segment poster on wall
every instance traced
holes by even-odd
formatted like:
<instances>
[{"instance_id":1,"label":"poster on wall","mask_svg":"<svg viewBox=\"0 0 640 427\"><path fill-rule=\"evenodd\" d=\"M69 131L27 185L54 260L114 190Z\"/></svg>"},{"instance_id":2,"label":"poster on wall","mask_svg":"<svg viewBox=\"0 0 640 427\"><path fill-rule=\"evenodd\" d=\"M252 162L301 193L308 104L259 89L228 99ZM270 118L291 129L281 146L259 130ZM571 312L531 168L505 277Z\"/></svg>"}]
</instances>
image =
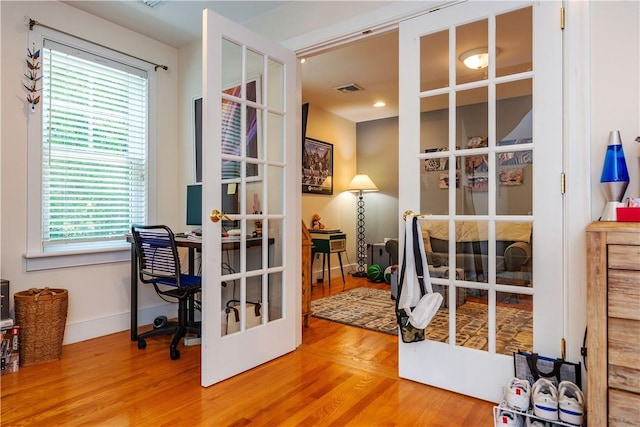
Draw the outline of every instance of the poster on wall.
<instances>
[{"instance_id":1,"label":"poster on wall","mask_svg":"<svg viewBox=\"0 0 640 427\"><path fill-rule=\"evenodd\" d=\"M304 138L302 154L302 192L305 193L329 195L333 195L333 145L328 143L310 138Z\"/></svg>"},{"instance_id":2,"label":"poster on wall","mask_svg":"<svg viewBox=\"0 0 640 427\"><path fill-rule=\"evenodd\" d=\"M221 110L222 122L222 139L221 148L223 153L237 156L241 155L242 104L223 98ZM193 97L195 172L195 183L202 182L203 162L202 153L203 133L203 113L202 96ZM245 156L250 159L260 159L260 147L259 143L260 135L260 121L255 108L246 107L246 147ZM240 176L240 163L236 161L222 160L222 178L230 182L237 181ZM246 82L246 95L247 99L254 102L258 102L260 86L258 78ZM246 177L247 181L261 180L259 164L248 161L246 165ZM225 94L238 98L241 96L241 87L237 85L223 90Z\"/></svg>"}]
</instances>

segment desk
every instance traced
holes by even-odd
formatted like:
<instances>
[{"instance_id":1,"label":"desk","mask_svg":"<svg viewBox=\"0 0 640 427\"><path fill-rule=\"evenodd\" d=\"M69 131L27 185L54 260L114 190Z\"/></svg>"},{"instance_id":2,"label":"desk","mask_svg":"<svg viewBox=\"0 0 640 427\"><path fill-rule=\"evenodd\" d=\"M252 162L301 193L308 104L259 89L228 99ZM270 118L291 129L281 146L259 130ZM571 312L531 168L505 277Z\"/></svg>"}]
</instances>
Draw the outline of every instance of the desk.
<instances>
[{"instance_id":1,"label":"desk","mask_svg":"<svg viewBox=\"0 0 640 427\"><path fill-rule=\"evenodd\" d=\"M131 281L130 285L131 303L131 322L130 331L131 341L137 341L138 337L138 263L135 245L132 237L129 233L125 238L131 245ZM194 274L195 270L195 252L202 249L202 239L190 239L182 237L175 237L176 246L181 247L188 248L189 258L188 264L189 274ZM239 238L222 238L222 251L233 250L238 250L240 246ZM246 238L246 247L262 246L262 236L255 238ZM275 238L269 238L268 241L271 246L275 242Z\"/></svg>"},{"instance_id":2,"label":"desk","mask_svg":"<svg viewBox=\"0 0 640 427\"><path fill-rule=\"evenodd\" d=\"M312 264L316 253L323 253L322 270L322 278L317 281L324 282L324 274L325 258L327 262L327 266L329 289L331 285L331 278L330 255L333 253L337 253L341 270L343 285L344 288L345 282L341 254L346 248L346 235L342 232L318 232L318 230L309 230L312 238Z\"/></svg>"}]
</instances>

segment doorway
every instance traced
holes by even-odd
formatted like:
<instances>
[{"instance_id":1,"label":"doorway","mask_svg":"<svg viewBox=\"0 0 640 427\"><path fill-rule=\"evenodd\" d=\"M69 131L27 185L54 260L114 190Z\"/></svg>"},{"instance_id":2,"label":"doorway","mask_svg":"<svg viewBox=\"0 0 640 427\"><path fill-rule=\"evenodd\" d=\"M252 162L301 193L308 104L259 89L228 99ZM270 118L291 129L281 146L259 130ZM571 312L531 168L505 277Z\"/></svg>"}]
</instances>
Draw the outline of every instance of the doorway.
<instances>
[{"instance_id":1,"label":"doorway","mask_svg":"<svg viewBox=\"0 0 640 427\"><path fill-rule=\"evenodd\" d=\"M410 72L403 64L400 84L406 83L405 72L416 74L418 80L428 75L430 81L443 80L446 84L411 88L419 93L420 102L415 104L414 98L401 106L411 105L412 110L406 112L415 121L405 139L416 145L395 152L413 152L415 157L402 159L403 169L396 174L404 182L420 182L421 186L398 186L400 204L382 220L380 210L367 209L367 241L372 242L388 236L376 236L375 223L390 223L399 228L401 210L412 208L415 212L434 213L447 224L433 243L444 242L442 248L431 247L430 253L439 253L439 260L430 259L430 265L437 269L446 263L445 268L456 270L456 275L435 277L433 281L444 290L448 288L447 298L450 309L447 319L450 333L444 340L444 350L464 348L458 344L456 324L462 319L455 309L462 293L470 303L473 299L489 308L482 315L489 327L485 332L486 343L479 348L472 346L468 352L470 360L465 366L474 366L471 360L489 360L495 357L503 368L486 370L486 372L500 372L498 383L508 374L505 352L509 345L497 350L496 337L497 306L510 301L522 302L532 310L550 309L549 303L553 301L552 315L544 319L536 317L529 324L532 330L528 344L551 354L557 354L558 334L541 334L552 316L557 321L563 310L560 305L561 279L562 254L549 255L536 252L536 256L527 255L529 266L505 267L504 251L513 243L530 243L533 235L544 235L545 240L550 237L545 231L561 214L561 204L555 200L550 209L534 214L535 200L541 196L532 189L553 188L549 180L531 174L533 161L525 160L532 157L560 173L558 163L549 159L561 158L561 153L551 150L541 139L538 146L531 138L516 150L499 144L512 138L525 141L518 134L522 127L531 127L532 93L541 98L561 91L539 90L542 79L535 79L532 69L511 69L502 61L496 76L496 67L480 73L478 78L460 79L450 82L449 64L456 66L463 43L476 44L473 34L479 29L485 33L483 46L492 44L498 63L506 58L506 43L520 38L508 36L508 32L523 28L521 19L527 19L530 37L540 37L545 30L533 24L554 20L558 5L534 7L527 4L503 4L500 11L473 10L465 5L457 5L448 10L424 16L423 26L417 24L414 37L422 42L417 46L436 46L432 52L417 51L411 53L416 62L408 64L416 70ZM372 130L362 139L366 126L364 121L357 124L357 170L375 176L377 168L389 173L387 164L381 168L381 158L387 163L395 163L375 153L377 131ZM445 381L426 375L423 363L416 359L401 368L401 376L491 400L498 400L499 386L485 388L493 390L491 395L475 390L461 390ZM477 236L468 242L470 256L464 255L466 250L453 244L465 219L478 232L491 234L483 248L471 243L485 241ZM557 110L546 129L549 140L561 141L561 100L548 100ZM466 120L462 129L459 122L449 119L466 114L484 116L485 130L478 134ZM528 190L529 208L522 203L501 204L502 197L509 198L516 191L526 189L525 181L537 184ZM503 226L528 228L528 238L498 238ZM529 38L529 58L540 54L531 50L534 45L549 44L561 46L559 41L537 39L535 44ZM444 49L444 75L438 72L437 49ZM426 131L429 123L443 125L441 134ZM561 49L556 49L554 54L551 67L561 64ZM559 86L561 72L554 70L550 82ZM444 16L452 17L448 27L437 20ZM435 195L427 199L420 194L430 188ZM546 32L556 38L560 29L553 27ZM373 153L366 169L364 160L368 151ZM530 108L513 108L524 100ZM534 71L540 76L546 72L542 67ZM447 89L453 85L459 87L454 94ZM392 117L372 121L379 125ZM546 271L536 270L536 265L549 267ZM373 196L367 200L370 206L376 204ZM421 54L429 57L430 61L420 61ZM452 355L445 360L458 360L458 356ZM505 119L507 113L514 113L510 120ZM505 173L510 162L516 163ZM401 46L409 46L412 42L403 42ZM411 373L421 371L417 378ZM407 176L407 170L416 176ZM525 246L518 244L512 250ZM556 249L563 246L557 241ZM425 344L431 351L434 346ZM456 46L456 36L461 43ZM562 239L557 234L553 239Z\"/></svg>"}]
</instances>

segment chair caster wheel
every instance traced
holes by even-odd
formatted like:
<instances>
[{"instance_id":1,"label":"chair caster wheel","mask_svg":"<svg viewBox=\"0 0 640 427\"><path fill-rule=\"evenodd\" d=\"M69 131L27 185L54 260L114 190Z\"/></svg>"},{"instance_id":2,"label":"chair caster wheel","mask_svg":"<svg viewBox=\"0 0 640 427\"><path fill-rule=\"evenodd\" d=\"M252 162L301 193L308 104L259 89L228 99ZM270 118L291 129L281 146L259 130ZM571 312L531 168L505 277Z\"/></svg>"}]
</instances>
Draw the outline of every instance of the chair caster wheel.
<instances>
[{"instance_id":1,"label":"chair caster wheel","mask_svg":"<svg viewBox=\"0 0 640 427\"><path fill-rule=\"evenodd\" d=\"M170 356L171 360L176 360L180 358L180 354L179 350L170 350Z\"/></svg>"},{"instance_id":2,"label":"chair caster wheel","mask_svg":"<svg viewBox=\"0 0 640 427\"><path fill-rule=\"evenodd\" d=\"M146 341L143 339L139 339L138 342L137 347L138 345L138 349L145 349L147 344L146 345Z\"/></svg>"}]
</instances>

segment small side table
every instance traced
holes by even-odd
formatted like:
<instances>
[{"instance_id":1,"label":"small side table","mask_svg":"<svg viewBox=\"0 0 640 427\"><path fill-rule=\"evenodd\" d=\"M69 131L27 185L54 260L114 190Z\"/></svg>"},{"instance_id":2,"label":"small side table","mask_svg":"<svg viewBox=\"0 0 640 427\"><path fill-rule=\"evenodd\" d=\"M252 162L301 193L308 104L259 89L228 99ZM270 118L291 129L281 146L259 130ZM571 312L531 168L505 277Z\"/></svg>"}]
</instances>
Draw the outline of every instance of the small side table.
<instances>
[{"instance_id":1,"label":"small side table","mask_svg":"<svg viewBox=\"0 0 640 427\"><path fill-rule=\"evenodd\" d=\"M337 253L339 260L344 290L345 282L341 253L346 250L346 234L340 231L309 230L312 238L312 264L315 257L315 253L323 253L322 270L322 278L317 281L324 282L324 275L325 259L327 264L327 269L329 288L330 290L331 282L331 273L330 258L332 253Z\"/></svg>"}]
</instances>

